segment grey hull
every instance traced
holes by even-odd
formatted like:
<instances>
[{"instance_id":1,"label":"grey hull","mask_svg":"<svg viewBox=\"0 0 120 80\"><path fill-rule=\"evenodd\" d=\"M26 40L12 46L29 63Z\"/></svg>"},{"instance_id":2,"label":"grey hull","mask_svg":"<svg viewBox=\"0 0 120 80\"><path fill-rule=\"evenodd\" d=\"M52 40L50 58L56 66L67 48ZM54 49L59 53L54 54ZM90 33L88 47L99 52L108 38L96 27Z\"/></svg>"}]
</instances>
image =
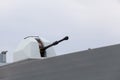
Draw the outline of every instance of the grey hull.
<instances>
[{"instance_id":1,"label":"grey hull","mask_svg":"<svg viewBox=\"0 0 120 80\"><path fill-rule=\"evenodd\" d=\"M14 63L3 66L0 67L0 80L120 80L120 45L113 45L115 46L102 47L104 48L90 49L85 51L77 52L65 55L55 57L41 60L42 59L30 59Z\"/></svg>"}]
</instances>

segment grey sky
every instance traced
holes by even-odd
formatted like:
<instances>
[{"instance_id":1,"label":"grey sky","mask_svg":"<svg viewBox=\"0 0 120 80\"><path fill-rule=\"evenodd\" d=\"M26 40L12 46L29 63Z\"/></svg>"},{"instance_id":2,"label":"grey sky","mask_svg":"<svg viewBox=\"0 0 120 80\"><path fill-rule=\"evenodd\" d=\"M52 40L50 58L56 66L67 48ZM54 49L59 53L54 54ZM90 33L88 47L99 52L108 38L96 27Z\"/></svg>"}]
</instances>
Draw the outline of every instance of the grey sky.
<instances>
[{"instance_id":1,"label":"grey sky","mask_svg":"<svg viewBox=\"0 0 120 80\"><path fill-rule=\"evenodd\" d=\"M0 0L0 34L1 38L0 45L0 51L6 49L10 51L14 51L14 50L21 40L25 37L31 35L38 35L43 37L53 42L53 41L58 40L67 35L70 36L70 40L60 44L60 45L55 48L56 52L61 54L66 53L83 50L90 48L94 48L104 46L120 43L120 1L118 0Z\"/></svg>"}]
</instances>

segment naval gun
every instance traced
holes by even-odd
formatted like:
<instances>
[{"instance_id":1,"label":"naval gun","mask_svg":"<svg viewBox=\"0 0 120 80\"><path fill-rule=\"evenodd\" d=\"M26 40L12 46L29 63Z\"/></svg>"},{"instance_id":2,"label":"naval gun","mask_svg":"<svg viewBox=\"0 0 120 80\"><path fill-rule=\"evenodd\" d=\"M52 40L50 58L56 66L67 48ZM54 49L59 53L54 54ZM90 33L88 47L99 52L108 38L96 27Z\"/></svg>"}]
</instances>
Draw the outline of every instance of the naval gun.
<instances>
[{"instance_id":1,"label":"naval gun","mask_svg":"<svg viewBox=\"0 0 120 80\"><path fill-rule=\"evenodd\" d=\"M60 43L61 42L69 39L69 37L67 36L59 40L52 43L49 41L41 37L37 36L29 36L25 38L24 39L18 46L15 50L10 56L13 56L11 58L13 63L14 62L19 61L27 59L42 59L52 57L57 56L57 55L54 50L53 46L54 46Z\"/></svg>"},{"instance_id":2,"label":"naval gun","mask_svg":"<svg viewBox=\"0 0 120 80\"><path fill-rule=\"evenodd\" d=\"M69 37L67 36L62 39L58 41L56 41L51 44L41 48L40 49L41 56L43 57L47 56L45 54L47 49L53 46L55 46L61 42L69 39Z\"/></svg>"}]
</instances>

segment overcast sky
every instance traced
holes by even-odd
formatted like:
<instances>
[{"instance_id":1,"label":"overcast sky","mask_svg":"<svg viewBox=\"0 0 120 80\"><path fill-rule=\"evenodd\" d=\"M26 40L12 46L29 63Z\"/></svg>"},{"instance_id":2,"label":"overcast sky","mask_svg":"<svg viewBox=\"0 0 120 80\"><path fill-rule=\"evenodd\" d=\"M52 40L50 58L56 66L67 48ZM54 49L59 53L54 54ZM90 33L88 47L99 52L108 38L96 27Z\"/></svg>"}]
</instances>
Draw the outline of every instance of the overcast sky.
<instances>
[{"instance_id":1,"label":"overcast sky","mask_svg":"<svg viewBox=\"0 0 120 80\"><path fill-rule=\"evenodd\" d=\"M76 51L86 50L86 49L90 48L94 48L111 45L120 43L120 0L0 0L0 51L5 50L13 51L24 37L34 35L41 36L51 41L52 42L60 39L67 35L70 37L70 40L62 43L55 47L56 53L60 54L69 53Z\"/></svg>"}]
</instances>

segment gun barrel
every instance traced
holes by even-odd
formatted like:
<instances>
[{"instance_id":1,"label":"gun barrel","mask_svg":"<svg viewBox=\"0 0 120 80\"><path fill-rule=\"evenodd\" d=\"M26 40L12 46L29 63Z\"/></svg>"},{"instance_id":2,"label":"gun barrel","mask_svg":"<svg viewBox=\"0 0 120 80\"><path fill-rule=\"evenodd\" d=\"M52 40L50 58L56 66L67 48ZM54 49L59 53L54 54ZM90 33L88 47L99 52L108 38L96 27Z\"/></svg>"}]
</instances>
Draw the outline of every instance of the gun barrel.
<instances>
[{"instance_id":1,"label":"gun barrel","mask_svg":"<svg viewBox=\"0 0 120 80\"><path fill-rule=\"evenodd\" d=\"M56 41L49 45L45 47L44 46L44 50L48 49L48 48L56 45L65 40L68 40L70 38L67 36L62 39L58 41Z\"/></svg>"},{"instance_id":2,"label":"gun barrel","mask_svg":"<svg viewBox=\"0 0 120 80\"><path fill-rule=\"evenodd\" d=\"M42 54L42 57L45 57L46 48L47 49L51 47L56 45L65 40L68 40L70 38L67 36L62 39L58 41L56 41L49 45L40 49L40 53Z\"/></svg>"}]
</instances>

